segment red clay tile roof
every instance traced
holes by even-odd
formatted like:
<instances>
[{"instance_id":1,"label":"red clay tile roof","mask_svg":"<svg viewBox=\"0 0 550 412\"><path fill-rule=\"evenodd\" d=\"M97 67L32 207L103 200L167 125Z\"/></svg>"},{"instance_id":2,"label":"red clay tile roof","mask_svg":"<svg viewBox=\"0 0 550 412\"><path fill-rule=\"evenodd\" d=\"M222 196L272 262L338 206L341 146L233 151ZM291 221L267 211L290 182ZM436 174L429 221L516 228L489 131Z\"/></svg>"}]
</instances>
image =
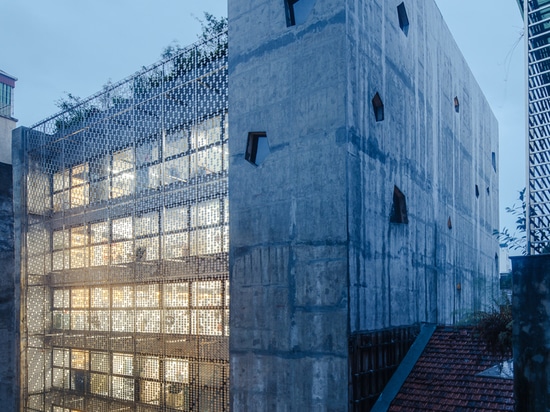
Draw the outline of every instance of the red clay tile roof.
<instances>
[{"instance_id":1,"label":"red clay tile roof","mask_svg":"<svg viewBox=\"0 0 550 412\"><path fill-rule=\"evenodd\" d=\"M514 407L513 392L513 379L482 377L476 375L502 361L487 350L484 343L475 336L471 328L452 328L438 327L397 395L390 406L389 411L393 412L408 411L513 411Z\"/></svg>"}]
</instances>

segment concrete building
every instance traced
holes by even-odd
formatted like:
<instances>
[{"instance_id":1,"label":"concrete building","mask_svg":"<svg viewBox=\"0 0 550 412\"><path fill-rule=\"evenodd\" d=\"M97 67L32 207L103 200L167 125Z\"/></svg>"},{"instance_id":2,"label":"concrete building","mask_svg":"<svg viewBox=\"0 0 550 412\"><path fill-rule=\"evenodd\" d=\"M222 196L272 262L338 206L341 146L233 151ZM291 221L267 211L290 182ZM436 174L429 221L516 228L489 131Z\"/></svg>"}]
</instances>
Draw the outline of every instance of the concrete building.
<instances>
[{"instance_id":1,"label":"concrete building","mask_svg":"<svg viewBox=\"0 0 550 412\"><path fill-rule=\"evenodd\" d=\"M550 155L550 28L549 20L550 12L550 0L517 0L524 19L525 60L526 74L526 146L527 150L526 197L526 233L527 237L526 256L512 258L512 278L513 296L512 305L514 317L513 331L514 351L514 387L516 406L516 411L534 412L547 409L550 404L550 382L548 378L550 371L549 353L550 339L548 332L550 325L550 315L548 289L550 285L550 257L549 253L550 219L550 177L549 173Z\"/></svg>"},{"instance_id":2,"label":"concrete building","mask_svg":"<svg viewBox=\"0 0 550 412\"><path fill-rule=\"evenodd\" d=\"M11 145L11 135L17 121L14 117L14 91L16 78L0 70L0 236L0 265L2 269L0 280L0 346L1 350L0 361L0 397L7 410L16 410L19 341L18 328L19 286L16 282L14 264L13 209L12 186Z\"/></svg>"},{"instance_id":3,"label":"concrete building","mask_svg":"<svg viewBox=\"0 0 550 412\"><path fill-rule=\"evenodd\" d=\"M229 119L231 124L229 190L230 217L231 329L230 347L232 410L367 410L374 395L368 388L374 379L372 370L388 365L370 366L366 346L356 342L378 330L427 322L451 325L472 311L489 307L498 287L498 243L491 233L498 228L498 124L433 1L369 0L288 0L284 2L229 0ZM254 148L260 156L261 162L255 161Z\"/></svg>"},{"instance_id":4,"label":"concrete building","mask_svg":"<svg viewBox=\"0 0 550 412\"><path fill-rule=\"evenodd\" d=\"M12 130L16 128L17 119L14 118L14 91L16 78L1 70L0 71L0 163L11 164L11 140Z\"/></svg>"},{"instance_id":5,"label":"concrete building","mask_svg":"<svg viewBox=\"0 0 550 412\"><path fill-rule=\"evenodd\" d=\"M227 178L227 36L189 46L178 55L158 63L65 111L28 128L15 129L13 144L17 246L21 280L21 410L50 412L103 411L225 411L229 409L228 333L229 329Z\"/></svg>"},{"instance_id":6,"label":"concrete building","mask_svg":"<svg viewBox=\"0 0 550 412\"><path fill-rule=\"evenodd\" d=\"M385 0L288 0L284 2L229 0L229 62L226 37L195 45L87 99L73 109L14 132L16 252L22 287L21 407L23 411L201 411L368 410L414 340L421 322L454 324L472 311L488 307L498 292L498 240L491 233L498 228L497 123L432 0L420 2Z\"/></svg>"}]
</instances>

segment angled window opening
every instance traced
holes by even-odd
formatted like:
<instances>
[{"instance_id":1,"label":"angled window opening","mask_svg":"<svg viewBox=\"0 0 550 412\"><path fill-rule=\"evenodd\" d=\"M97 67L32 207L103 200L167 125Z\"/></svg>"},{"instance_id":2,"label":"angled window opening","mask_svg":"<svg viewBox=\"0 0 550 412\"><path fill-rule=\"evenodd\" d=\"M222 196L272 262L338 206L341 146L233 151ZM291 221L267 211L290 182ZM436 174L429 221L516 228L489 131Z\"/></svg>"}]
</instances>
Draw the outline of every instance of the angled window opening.
<instances>
[{"instance_id":1,"label":"angled window opening","mask_svg":"<svg viewBox=\"0 0 550 412\"><path fill-rule=\"evenodd\" d=\"M313 8L316 0L285 0L285 4L287 27L303 24L306 21L308 16Z\"/></svg>"},{"instance_id":2,"label":"angled window opening","mask_svg":"<svg viewBox=\"0 0 550 412\"><path fill-rule=\"evenodd\" d=\"M384 106L382 101L378 92L377 92L373 98L372 101L373 109L376 121L379 122L384 120Z\"/></svg>"},{"instance_id":3,"label":"angled window opening","mask_svg":"<svg viewBox=\"0 0 550 412\"><path fill-rule=\"evenodd\" d=\"M492 152L492 166L495 172L497 171L496 158L496 153L494 152Z\"/></svg>"},{"instance_id":4,"label":"angled window opening","mask_svg":"<svg viewBox=\"0 0 550 412\"><path fill-rule=\"evenodd\" d=\"M401 30L406 34L404 35L408 35L409 25L409 21L406 9L404 2L403 2L397 6L397 8L399 23Z\"/></svg>"},{"instance_id":5,"label":"angled window opening","mask_svg":"<svg viewBox=\"0 0 550 412\"><path fill-rule=\"evenodd\" d=\"M270 154L270 150L267 136L265 132L251 132L248 134L247 149L246 147L245 159L251 163L257 166L261 165L269 154Z\"/></svg>"},{"instance_id":6,"label":"angled window opening","mask_svg":"<svg viewBox=\"0 0 550 412\"><path fill-rule=\"evenodd\" d=\"M476 198L479 198L480 193L478 185L476 183L475 188L475 192Z\"/></svg>"},{"instance_id":7,"label":"angled window opening","mask_svg":"<svg viewBox=\"0 0 550 412\"><path fill-rule=\"evenodd\" d=\"M454 108L456 113L459 113L460 107L460 105L458 97L455 96L454 99Z\"/></svg>"},{"instance_id":8,"label":"angled window opening","mask_svg":"<svg viewBox=\"0 0 550 412\"><path fill-rule=\"evenodd\" d=\"M397 186L394 186L392 212L391 210L390 222L393 223L408 224L408 217L406 203L406 197Z\"/></svg>"}]
</instances>

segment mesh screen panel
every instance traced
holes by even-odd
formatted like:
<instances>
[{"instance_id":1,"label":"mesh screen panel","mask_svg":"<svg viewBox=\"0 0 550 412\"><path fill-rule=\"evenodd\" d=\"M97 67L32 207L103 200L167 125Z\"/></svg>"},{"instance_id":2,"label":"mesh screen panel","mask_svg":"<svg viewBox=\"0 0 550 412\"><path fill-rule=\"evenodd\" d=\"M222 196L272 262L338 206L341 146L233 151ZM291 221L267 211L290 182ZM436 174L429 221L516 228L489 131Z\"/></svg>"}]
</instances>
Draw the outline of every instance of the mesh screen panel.
<instances>
[{"instance_id":1,"label":"mesh screen panel","mask_svg":"<svg viewBox=\"0 0 550 412\"><path fill-rule=\"evenodd\" d=\"M25 411L71 412L78 411L222 411L229 410L228 319L228 217L227 184L228 153L226 33L217 38L188 47L179 54L158 63L27 130L25 142L24 181L27 212L22 223L24 244L22 260L22 406Z\"/></svg>"}]
</instances>

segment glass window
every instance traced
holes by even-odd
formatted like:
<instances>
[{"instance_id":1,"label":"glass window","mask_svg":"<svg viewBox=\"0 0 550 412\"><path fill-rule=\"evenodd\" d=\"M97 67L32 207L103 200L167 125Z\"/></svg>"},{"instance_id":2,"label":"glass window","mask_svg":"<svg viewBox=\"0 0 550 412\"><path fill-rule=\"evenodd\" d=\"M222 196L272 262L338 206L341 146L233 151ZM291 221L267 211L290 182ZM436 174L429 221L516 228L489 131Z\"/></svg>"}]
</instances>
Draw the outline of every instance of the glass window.
<instances>
[{"instance_id":1,"label":"glass window","mask_svg":"<svg viewBox=\"0 0 550 412\"><path fill-rule=\"evenodd\" d=\"M186 232L177 233L165 236L165 259L173 259L185 257L189 255L189 234Z\"/></svg>"},{"instance_id":2,"label":"glass window","mask_svg":"<svg viewBox=\"0 0 550 412\"><path fill-rule=\"evenodd\" d=\"M171 334L189 334L189 315L188 310L166 310L164 320L164 333Z\"/></svg>"},{"instance_id":3,"label":"glass window","mask_svg":"<svg viewBox=\"0 0 550 412\"><path fill-rule=\"evenodd\" d=\"M188 228L188 206L184 206L180 207L169 208L165 209L164 220L164 231L169 232L178 230L184 230Z\"/></svg>"},{"instance_id":4,"label":"glass window","mask_svg":"<svg viewBox=\"0 0 550 412\"><path fill-rule=\"evenodd\" d=\"M91 370L93 371L100 372L109 373L110 369L110 357L108 353L98 352L91 352Z\"/></svg>"},{"instance_id":5,"label":"glass window","mask_svg":"<svg viewBox=\"0 0 550 412\"><path fill-rule=\"evenodd\" d=\"M88 370L88 362L89 360L88 355L89 355L88 351L76 350L73 349L71 355L71 367L74 369Z\"/></svg>"},{"instance_id":6,"label":"glass window","mask_svg":"<svg viewBox=\"0 0 550 412\"><path fill-rule=\"evenodd\" d=\"M55 289L53 293L53 304L55 308L69 308L70 306L70 290L66 289Z\"/></svg>"},{"instance_id":7,"label":"glass window","mask_svg":"<svg viewBox=\"0 0 550 412\"><path fill-rule=\"evenodd\" d=\"M117 332L134 332L134 314L133 310L114 310L111 315L112 321L112 331Z\"/></svg>"},{"instance_id":8,"label":"glass window","mask_svg":"<svg viewBox=\"0 0 550 412\"><path fill-rule=\"evenodd\" d=\"M58 348L54 348L53 351L53 365L59 367L65 368L69 368L70 364L69 362L70 358L70 353L69 349Z\"/></svg>"},{"instance_id":9,"label":"glass window","mask_svg":"<svg viewBox=\"0 0 550 412\"><path fill-rule=\"evenodd\" d=\"M72 310L71 315L71 329L74 330L88 330L88 311L80 310Z\"/></svg>"},{"instance_id":10,"label":"glass window","mask_svg":"<svg viewBox=\"0 0 550 412\"><path fill-rule=\"evenodd\" d=\"M148 284L144 285L136 285L136 307L158 307L160 295L159 290L159 284Z\"/></svg>"},{"instance_id":11,"label":"glass window","mask_svg":"<svg viewBox=\"0 0 550 412\"><path fill-rule=\"evenodd\" d=\"M201 202L196 204L191 205L191 223L192 227L208 226L220 223L220 203L219 199L216 199L205 202Z\"/></svg>"},{"instance_id":12,"label":"glass window","mask_svg":"<svg viewBox=\"0 0 550 412\"><path fill-rule=\"evenodd\" d=\"M140 144L136 148L136 163L138 167L147 164L158 161L159 159L159 147L157 139L152 141L147 141Z\"/></svg>"},{"instance_id":13,"label":"glass window","mask_svg":"<svg viewBox=\"0 0 550 412\"><path fill-rule=\"evenodd\" d=\"M189 292L187 283L173 283L171 284L163 284L164 292L163 296L164 300L165 307L187 307L189 302Z\"/></svg>"},{"instance_id":14,"label":"glass window","mask_svg":"<svg viewBox=\"0 0 550 412\"><path fill-rule=\"evenodd\" d=\"M198 148L212 144L220 141L221 135L221 116L217 116L206 120L192 127L192 138L194 143L194 147Z\"/></svg>"},{"instance_id":15,"label":"glass window","mask_svg":"<svg viewBox=\"0 0 550 412\"><path fill-rule=\"evenodd\" d=\"M102 222L94 223L90 225L91 239L91 243L96 244L101 243L105 243L109 241L109 223L105 221L106 222Z\"/></svg>"},{"instance_id":16,"label":"glass window","mask_svg":"<svg viewBox=\"0 0 550 412\"><path fill-rule=\"evenodd\" d=\"M119 197L131 195L134 191L134 175L133 171L128 171L113 177L112 181L111 194L111 198L115 199Z\"/></svg>"},{"instance_id":17,"label":"glass window","mask_svg":"<svg viewBox=\"0 0 550 412\"><path fill-rule=\"evenodd\" d=\"M173 359L167 358L164 363L165 363L165 378L167 381L183 383L189 383L189 362L185 360L177 359Z\"/></svg>"},{"instance_id":18,"label":"glass window","mask_svg":"<svg viewBox=\"0 0 550 412\"><path fill-rule=\"evenodd\" d=\"M165 184L169 184L181 182L185 183L188 182L189 176L189 156L179 157L175 159L165 162Z\"/></svg>"},{"instance_id":19,"label":"glass window","mask_svg":"<svg viewBox=\"0 0 550 412\"><path fill-rule=\"evenodd\" d=\"M192 310L192 328L191 333L199 335L212 335L217 336L222 335L222 310Z\"/></svg>"},{"instance_id":20,"label":"glass window","mask_svg":"<svg viewBox=\"0 0 550 412\"><path fill-rule=\"evenodd\" d=\"M112 378L112 395L113 397L125 400L134 401L134 379L114 376Z\"/></svg>"},{"instance_id":21,"label":"glass window","mask_svg":"<svg viewBox=\"0 0 550 412\"><path fill-rule=\"evenodd\" d=\"M154 310L148 309L146 310L136 310L136 332L141 333L160 333L160 310Z\"/></svg>"},{"instance_id":22,"label":"glass window","mask_svg":"<svg viewBox=\"0 0 550 412\"><path fill-rule=\"evenodd\" d=\"M109 308L109 289L105 287L95 287L91 289L91 306L94 308Z\"/></svg>"},{"instance_id":23,"label":"glass window","mask_svg":"<svg viewBox=\"0 0 550 412\"><path fill-rule=\"evenodd\" d=\"M165 138L165 147L164 156L169 157L177 154L184 153L189 149L188 142L188 134L187 130L178 130L167 134Z\"/></svg>"},{"instance_id":24,"label":"glass window","mask_svg":"<svg viewBox=\"0 0 550 412\"><path fill-rule=\"evenodd\" d=\"M95 310L90 312L90 329L93 331L109 331L110 324L109 319L110 321L110 314L108 310Z\"/></svg>"},{"instance_id":25,"label":"glass window","mask_svg":"<svg viewBox=\"0 0 550 412\"><path fill-rule=\"evenodd\" d=\"M117 174L129 170L133 170L134 166L134 153L132 147L127 149L113 153L113 165L112 170L113 174Z\"/></svg>"},{"instance_id":26,"label":"glass window","mask_svg":"<svg viewBox=\"0 0 550 412\"><path fill-rule=\"evenodd\" d=\"M133 241L128 241L126 242L119 242L111 244L111 264L120 264L132 262L134 258Z\"/></svg>"},{"instance_id":27,"label":"glass window","mask_svg":"<svg viewBox=\"0 0 550 412\"><path fill-rule=\"evenodd\" d=\"M222 150L221 146L214 146L207 149L196 152L193 156L193 167L191 172L193 177L196 176L204 176L212 174L222 172Z\"/></svg>"},{"instance_id":28,"label":"glass window","mask_svg":"<svg viewBox=\"0 0 550 412\"><path fill-rule=\"evenodd\" d=\"M222 239L221 238L221 227L215 227L206 229L198 230L191 232L190 243L190 255L205 255L210 254L217 253L221 252Z\"/></svg>"},{"instance_id":29,"label":"glass window","mask_svg":"<svg viewBox=\"0 0 550 412\"><path fill-rule=\"evenodd\" d=\"M222 306L222 285L221 281L198 281L192 283L193 306Z\"/></svg>"},{"instance_id":30,"label":"glass window","mask_svg":"<svg viewBox=\"0 0 550 412\"><path fill-rule=\"evenodd\" d=\"M138 360L139 376L143 378L159 380L159 357L147 357L139 357Z\"/></svg>"},{"instance_id":31,"label":"glass window","mask_svg":"<svg viewBox=\"0 0 550 412\"><path fill-rule=\"evenodd\" d=\"M122 286L120 287L113 287L112 291L113 297L113 301L112 303L113 307L117 307L121 308L126 307L134 307L134 291L132 286Z\"/></svg>"},{"instance_id":32,"label":"glass window","mask_svg":"<svg viewBox=\"0 0 550 412\"><path fill-rule=\"evenodd\" d=\"M149 238L139 239L135 241L136 246L135 255L136 262L145 261L159 260L159 239L156 235L155 237Z\"/></svg>"},{"instance_id":33,"label":"glass window","mask_svg":"<svg viewBox=\"0 0 550 412\"><path fill-rule=\"evenodd\" d=\"M90 387L91 393L104 396L109 396L110 378L108 375L105 375L93 373L92 372L91 377Z\"/></svg>"},{"instance_id":34,"label":"glass window","mask_svg":"<svg viewBox=\"0 0 550 412\"><path fill-rule=\"evenodd\" d=\"M132 217L130 216L124 218L116 219L112 221L112 235L113 241L128 239L132 239L133 235Z\"/></svg>"},{"instance_id":35,"label":"glass window","mask_svg":"<svg viewBox=\"0 0 550 412\"><path fill-rule=\"evenodd\" d=\"M89 305L89 298L88 289L73 289L71 295L72 300L71 303L71 307L74 308L87 308Z\"/></svg>"},{"instance_id":36,"label":"glass window","mask_svg":"<svg viewBox=\"0 0 550 412\"><path fill-rule=\"evenodd\" d=\"M135 222L135 230L136 236L144 236L154 234L158 234L158 229L159 215L157 211L146 213L136 217Z\"/></svg>"},{"instance_id":37,"label":"glass window","mask_svg":"<svg viewBox=\"0 0 550 412\"><path fill-rule=\"evenodd\" d=\"M113 354L113 374L133 376L133 355L127 354Z\"/></svg>"}]
</instances>

